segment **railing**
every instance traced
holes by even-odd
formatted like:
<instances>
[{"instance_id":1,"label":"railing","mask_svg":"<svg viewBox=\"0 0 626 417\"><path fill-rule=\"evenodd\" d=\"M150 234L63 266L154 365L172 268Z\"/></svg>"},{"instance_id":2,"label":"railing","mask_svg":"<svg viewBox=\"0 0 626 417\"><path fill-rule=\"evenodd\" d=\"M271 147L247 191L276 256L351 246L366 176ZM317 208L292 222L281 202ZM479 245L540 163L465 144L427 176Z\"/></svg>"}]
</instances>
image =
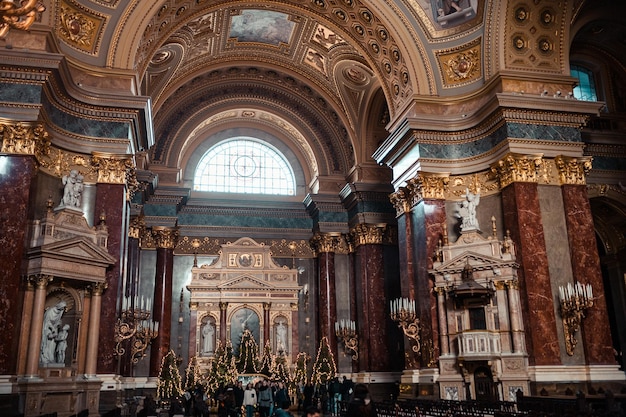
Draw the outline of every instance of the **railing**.
<instances>
[{"instance_id":1,"label":"railing","mask_svg":"<svg viewBox=\"0 0 626 417\"><path fill-rule=\"evenodd\" d=\"M459 356L464 358L479 357L498 355L501 353L500 334L486 331L465 331L458 336L458 340Z\"/></svg>"}]
</instances>

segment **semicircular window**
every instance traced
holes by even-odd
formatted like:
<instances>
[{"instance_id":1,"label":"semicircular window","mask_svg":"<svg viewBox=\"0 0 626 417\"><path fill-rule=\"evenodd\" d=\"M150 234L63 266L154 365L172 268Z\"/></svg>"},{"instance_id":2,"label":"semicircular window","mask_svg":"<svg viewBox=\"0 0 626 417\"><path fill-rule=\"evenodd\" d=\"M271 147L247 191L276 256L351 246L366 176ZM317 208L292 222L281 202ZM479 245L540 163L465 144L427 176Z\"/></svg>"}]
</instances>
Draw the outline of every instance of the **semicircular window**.
<instances>
[{"instance_id":1,"label":"semicircular window","mask_svg":"<svg viewBox=\"0 0 626 417\"><path fill-rule=\"evenodd\" d=\"M277 195L295 195L295 179L293 171L286 159L277 149L265 142L249 137L237 137L220 142L208 150L199 161L194 176L194 190L214 192Z\"/></svg>"}]
</instances>

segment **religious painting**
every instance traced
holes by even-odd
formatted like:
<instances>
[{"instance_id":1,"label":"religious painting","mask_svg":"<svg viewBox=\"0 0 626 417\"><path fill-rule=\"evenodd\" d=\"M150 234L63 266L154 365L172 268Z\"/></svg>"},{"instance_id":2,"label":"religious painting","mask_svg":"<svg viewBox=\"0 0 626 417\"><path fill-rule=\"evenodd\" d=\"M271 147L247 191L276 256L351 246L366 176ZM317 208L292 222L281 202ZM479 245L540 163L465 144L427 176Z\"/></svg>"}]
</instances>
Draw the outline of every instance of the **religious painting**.
<instances>
[{"instance_id":1,"label":"religious painting","mask_svg":"<svg viewBox=\"0 0 626 417\"><path fill-rule=\"evenodd\" d=\"M249 330L252 334L258 346L259 345L260 337L260 319L256 312L249 308L245 307L236 311L233 315L231 321L230 333L231 335L231 341L233 348L233 353L237 356L239 353L239 349L244 331Z\"/></svg>"},{"instance_id":2,"label":"religious painting","mask_svg":"<svg viewBox=\"0 0 626 417\"><path fill-rule=\"evenodd\" d=\"M478 0L430 0L430 2L423 0L419 0L420 5L423 7L424 11L430 14L434 23L438 24L443 29L453 27L459 25L472 19L476 16L478 5Z\"/></svg>"},{"instance_id":3,"label":"religious painting","mask_svg":"<svg viewBox=\"0 0 626 417\"><path fill-rule=\"evenodd\" d=\"M229 37L236 38L238 42L252 42L265 43L277 46L282 43L288 44L295 25L295 23L289 20L287 14L266 10L247 9L242 11L240 15L232 16Z\"/></svg>"}]
</instances>

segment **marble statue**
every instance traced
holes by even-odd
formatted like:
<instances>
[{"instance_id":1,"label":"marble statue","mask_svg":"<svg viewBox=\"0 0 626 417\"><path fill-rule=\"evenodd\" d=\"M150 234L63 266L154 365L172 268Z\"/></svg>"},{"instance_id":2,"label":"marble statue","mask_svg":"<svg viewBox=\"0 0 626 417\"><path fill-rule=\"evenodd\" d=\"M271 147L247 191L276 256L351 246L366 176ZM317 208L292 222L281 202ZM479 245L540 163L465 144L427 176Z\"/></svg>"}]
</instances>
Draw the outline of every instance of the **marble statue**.
<instances>
[{"instance_id":1,"label":"marble statue","mask_svg":"<svg viewBox=\"0 0 626 417\"><path fill-rule=\"evenodd\" d=\"M50 307L45 311L43 321L42 335L40 357L40 362L44 364L52 363L56 363L56 355L57 339L61 325L61 319L67 305L65 301L60 301L54 306Z\"/></svg>"}]
</instances>

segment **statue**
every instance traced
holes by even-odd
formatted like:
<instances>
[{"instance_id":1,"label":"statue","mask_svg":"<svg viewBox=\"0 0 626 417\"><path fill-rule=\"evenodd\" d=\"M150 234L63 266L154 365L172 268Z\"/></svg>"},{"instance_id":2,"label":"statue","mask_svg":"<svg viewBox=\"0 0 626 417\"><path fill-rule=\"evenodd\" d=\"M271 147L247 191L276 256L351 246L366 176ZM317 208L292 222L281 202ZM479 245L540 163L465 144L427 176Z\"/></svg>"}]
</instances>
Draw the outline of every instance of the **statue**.
<instances>
[{"instance_id":1,"label":"statue","mask_svg":"<svg viewBox=\"0 0 626 417\"><path fill-rule=\"evenodd\" d=\"M62 180L64 185L64 194L61 202L61 206L70 207L81 207L82 202L81 198L84 187L83 182L83 177L77 170L73 169L68 175L63 176Z\"/></svg>"},{"instance_id":2,"label":"statue","mask_svg":"<svg viewBox=\"0 0 626 417\"><path fill-rule=\"evenodd\" d=\"M480 193L475 194L471 192L466 187L466 191L464 196L465 200L459 203L459 207L457 217L460 217L462 220L461 227L461 231L479 230L479 225L476 216L476 208L480 201Z\"/></svg>"},{"instance_id":3,"label":"statue","mask_svg":"<svg viewBox=\"0 0 626 417\"><path fill-rule=\"evenodd\" d=\"M277 340L276 345L277 347L277 351L286 351L287 345L287 327L284 321L280 321L277 326L276 329L276 338Z\"/></svg>"},{"instance_id":4,"label":"statue","mask_svg":"<svg viewBox=\"0 0 626 417\"><path fill-rule=\"evenodd\" d=\"M65 363L65 358L67 345L68 331L70 327L69 324L65 324L58 333L56 340L56 362L63 364Z\"/></svg>"},{"instance_id":5,"label":"statue","mask_svg":"<svg viewBox=\"0 0 626 417\"><path fill-rule=\"evenodd\" d=\"M40 362L44 364L56 362L56 352L57 338L59 333L59 329L61 325L61 319L67 305L65 301L60 301L54 306L50 307L45 311L43 321L42 335L40 357Z\"/></svg>"},{"instance_id":6,"label":"statue","mask_svg":"<svg viewBox=\"0 0 626 417\"><path fill-rule=\"evenodd\" d=\"M203 336L204 340L203 341L203 352L210 353L214 351L214 337L215 329L211 322L207 322L202 331Z\"/></svg>"}]
</instances>

